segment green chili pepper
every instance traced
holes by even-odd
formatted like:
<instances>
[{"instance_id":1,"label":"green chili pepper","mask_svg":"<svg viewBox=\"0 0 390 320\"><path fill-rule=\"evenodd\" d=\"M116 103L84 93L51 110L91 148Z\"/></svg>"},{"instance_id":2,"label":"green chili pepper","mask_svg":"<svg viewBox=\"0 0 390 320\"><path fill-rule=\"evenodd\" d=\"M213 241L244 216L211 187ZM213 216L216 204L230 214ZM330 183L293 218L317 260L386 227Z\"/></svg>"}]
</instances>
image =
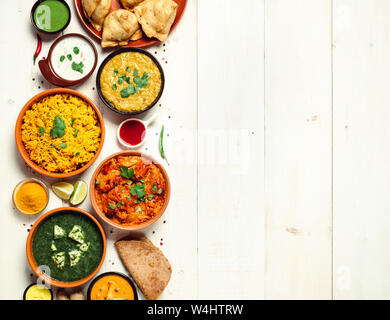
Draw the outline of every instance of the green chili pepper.
<instances>
[{"instance_id":1,"label":"green chili pepper","mask_svg":"<svg viewBox=\"0 0 390 320\"><path fill-rule=\"evenodd\" d=\"M164 125L163 125L161 130L159 142L159 148L161 157L166 161L169 166L169 163L166 157L163 144L164 132Z\"/></svg>"}]
</instances>

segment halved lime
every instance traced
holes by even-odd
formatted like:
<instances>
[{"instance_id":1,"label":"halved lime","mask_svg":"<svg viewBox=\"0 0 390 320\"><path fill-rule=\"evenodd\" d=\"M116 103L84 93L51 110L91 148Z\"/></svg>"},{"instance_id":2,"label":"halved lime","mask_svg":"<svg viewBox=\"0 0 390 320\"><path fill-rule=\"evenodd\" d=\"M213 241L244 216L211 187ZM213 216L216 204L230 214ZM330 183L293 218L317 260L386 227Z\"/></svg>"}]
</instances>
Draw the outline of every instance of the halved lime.
<instances>
[{"instance_id":1,"label":"halved lime","mask_svg":"<svg viewBox=\"0 0 390 320\"><path fill-rule=\"evenodd\" d=\"M64 200L69 200L74 190L74 188L72 184L65 182L59 182L54 184L53 183L52 188L53 192L60 198Z\"/></svg>"},{"instance_id":2,"label":"halved lime","mask_svg":"<svg viewBox=\"0 0 390 320\"><path fill-rule=\"evenodd\" d=\"M87 195L88 191L88 187L87 183L81 180L78 180L74 185L74 190L70 198L70 203L75 206L81 204L85 199Z\"/></svg>"}]
</instances>

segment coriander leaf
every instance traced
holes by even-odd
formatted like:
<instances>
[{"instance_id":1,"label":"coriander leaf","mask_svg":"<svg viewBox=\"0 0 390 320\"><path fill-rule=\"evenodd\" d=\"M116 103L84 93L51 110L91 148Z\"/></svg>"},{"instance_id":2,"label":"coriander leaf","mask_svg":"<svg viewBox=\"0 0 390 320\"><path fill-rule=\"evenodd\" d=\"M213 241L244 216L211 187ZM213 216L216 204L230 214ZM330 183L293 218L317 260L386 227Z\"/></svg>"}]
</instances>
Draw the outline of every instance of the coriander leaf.
<instances>
[{"instance_id":1,"label":"coriander leaf","mask_svg":"<svg viewBox=\"0 0 390 320\"><path fill-rule=\"evenodd\" d=\"M54 138L60 138L65 135L65 131L66 125L63 119L62 120L59 116L55 116L54 120L53 121L53 127L51 131L50 132L51 137Z\"/></svg>"},{"instance_id":2,"label":"coriander leaf","mask_svg":"<svg viewBox=\"0 0 390 320\"><path fill-rule=\"evenodd\" d=\"M112 87L113 90L117 90L117 85L115 83Z\"/></svg>"},{"instance_id":3,"label":"coriander leaf","mask_svg":"<svg viewBox=\"0 0 390 320\"><path fill-rule=\"evenodd\" d=\"M58 147L62 149L63 149L67 148L67 144L65 143L61 143Z\"/></svg>"},{"instance_id":4,"label":"coriander leaf","mask_svg":"<svg viewBox=\"0 0 390 320\"><path fill-rule=\"evenodd\" d=\"M130 201L132 201L132 198L129 196L125 197Z\"/></svg>"},{"instance_id":5,"label":"coriander leaf","mask_svg":"<svg viewBox=\"0 0 390 320\"><path fill-rule=\"evenodd\" d=\"M67 55L68 60L72 61L72 55L70 54Z\"/></svg>"},{"instance_id":6,"label":"coriander leaf","mask_svg":"<svg viewBox=\"0 0 390 320\"><path fill-rule=\"evenodd\" d=\"M78 47L74 47L73 50L73 52L77 55L78 55L80 51Z\"/></svg>"},{"instance_id":7,"label":"coriander leaf","mask_svg":"<svg viewBox=\"0 0 390 320\"><path fill-rule=\"evenodd\" d=\"M97 179L95 183L97 185L100 183L100 179Z\"/></svg>"},{"instance_id":8,"label":"coriander leaf","mask_svg":"<svg viewBox=\"0 0 390 320\"><path fill-rule=\"evenodd\" d=\"M142 77L143 80L148 80L150 77L151 76L147 73L145 71Z\"/></svg>"},{"instance_id":9,"label":"coriander leaf","mask_svg":"<svg viewBox=\"0 0 390 320\"><path fill-rule=\"evenodd\" d=\"M43 127L39 127L39 131L41 136L43 136L45 132L45 128Z\"/></svg>"},{"instance_id":10,"label":"coriander leaf","mask_svg":"<svg viewBox=\"0 0 390 320\"><path fill-rule=\"evenodd\" d=\"M78 63L73 62L72 64L72 68L73 70L82 74L83 72L83 68L84 66L83 62L81 62L77 64Z\"/></svg>"},{"instance_id":11,"label":"coriander leaf","mask_svg":"<svg viewBox=\"0 0 390 320\"><path fill-rule=\"evenodd\" d=\"M152 190L155 191L157 191L157 185L155 184L153 184Z\"/></svg>"},{"instance_id":12,"label":"coriander leaf","mask_svg":"<svg viewBox=\"0 0 390 320\"><path fill-rule=\"evenodd\" d=\"M133 84L130 84L128 87L122 90L121 91L121 96L122 98L126 98L128 97L136 92L135 87Z\"/></svg>"},{"instance_id":13,"label":"coriander leaf","mask_svg":"<svg viewBox=\"0 0 390 320\"><path fill-rule=\"evenodd\" d=\"M60 58L60 62L62 62L67 58L65 56L61 56Z\"/></svg>"},{"instance_id":14,"label":"coriander leaf","mask_svg":"<svg viewBox=\"0 0 390 320\"><path fill-rule=\"evenodd\" d=\"M142 211L141 207L138 207L136 211L138 213Z\"/></svg>"},{"instance_id":15,"label":"coriander leaf","mask_svg":"<svg viewBox=\"0 0 390 320\"><path fill-rule=\"evenodd\" d=\"M80 154L80 152L78 152L74 155L77 156L81 155Z\"/></svg>"},{"instance_id":16,"label":"coriander leaf","mask_svg":"<svg viewBox=\"0 0 390 320\"><path fill-rule=\"evenodd\" d=\"M114 75L117 76L118 74L118 70L116 69L114 69Z\"/></svg>"},{"instance_id":17,"label":"coriander leaf","mask_svg":"<svg viewBox=\"0 0 390 320\"><path fill-rule=\"evenodd\" d=\"M142 185L138 184L139 185L135 185L130 188L130 191L133 196L137 195L137 198L140 199L144 198L146 194L145 191L145 186L143 183Z\"/></svg>"},{"instance_id":18,"label":"coriander leaf","mask_svg":"<svg viewBox=\"0 0 390 320\"><path fill-rule=\"evenodd\" d=\"M115 206L111 203L110 202L109 206L111 210L114 210Z\"/></svg>"},{"instance_id":19,"label":"coriander leaf","mask_svg":"<svg viewBox=\"0 0 390 320\"><path fill-rule=\"evenodd\" d=\"M148 199L151 200L155 197L153 196L155 195L151 194Z\"/></svg>"},{"instance_id":20,"label":"coriander leaf","mask_svg":"<svg viewBox=\"0 0 390 320\"><path fill-rule=\"evenodd\" d=\"M118 80L118 84L121 85L123 82L123 78L119 78Z\"/></svg>"},{"instance_id":21,"label":"coriander leaf","mask_svg":"<svg viewBox=\"0 0 390 320\"><path fill-rule=\"evenodd\" d=\"M119 201L117 204L116 202L116 207L119 208L120 208L121 204Z\"/></svg>"},{"instance_id":22,"label":"coriander leaf","mask_svg":"<svg viewBox=\"0 0 390 320\"><path fill-rule=\"evenodd\" d=\"M131 72L131 68L129 67L128 67L125 69L127 70L125 71L130 73Z\"/></svg>"},{"instance_id":23,"label":"coriander leaf","mask_svg":"<svg viewBox=\"0 0 390 320\"><path fill-rule=\"evenodd\" d=\"M134 174L134 169L132 168L129 169L128 167L124 166L122 166L121 168L120 166L121 174L124 178L132 179Z\"/></svg>"},{"instance_id":24,"label":"coriander leaf","mask_svg":"<svg viewBox=\"0 0 390 320\"><path fill-rule=\"evenodd\" d=\"M163 193L163 189L160 188L157 193L160 195Z\"/></svg>"},{"instance_id":25,"label":"coriander leaf","mask_svg":"<svg viewBox=\"0 0 390 320\"><path fill-rule=\"evenodd\" d=\"M75 129L74 133L74 137L77 137L79 130L77 129Z\"/></svg>"},{"instance_id":26,"label":"coriander leaf","mask_svg":"<svg viewBox=\"0 0 390 320\"><path fill-rule=\"evenodd\" d=\"M138 75L138 71L135 67L133 75L136 76Z\"/></svg>"},{"instance_id":27,"label":"coriander leaf","mask_svg":"<svg viewBox=\"0 0 390 320\"><path fill-rule=\"evenodd\" d=\"M72 128L76 119L74 118L72 118L71 121L71 126Z\"/></svg>"},{"instance_id":28,"label":"coriander leaf","mask_svg":"<svg viewBox=\"0 0 390 320\"><path fill-rule=\"evenodd\" d=\"M137 76L133 78L134 83L136 83L136 84L139 88L143 88L147 86L148 84L148 80L146 79L141 78L138 76Z\"/></svg>"}]
</instances>

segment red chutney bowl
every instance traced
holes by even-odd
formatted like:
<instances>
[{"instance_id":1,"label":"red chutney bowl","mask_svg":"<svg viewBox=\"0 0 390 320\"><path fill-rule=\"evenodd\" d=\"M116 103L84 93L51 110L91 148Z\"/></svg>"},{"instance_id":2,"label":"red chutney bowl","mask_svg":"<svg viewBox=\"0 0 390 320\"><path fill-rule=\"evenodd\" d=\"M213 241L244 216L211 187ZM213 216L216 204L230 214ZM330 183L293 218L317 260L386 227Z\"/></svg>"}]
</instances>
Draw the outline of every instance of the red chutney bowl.
<instances>
[{"instance_id":1,"label":"red chutney bowl","mask_svg":"<svg viewBox=\"0 0 390 320\"><path fill-rule=\"evenodd\" d=\"M145 142L147 134L147 123L138 119L127 119L119 125L117 132L117 138L121 145L126 148L134 149L140 147Z\"/></svg>"}]
</instances>

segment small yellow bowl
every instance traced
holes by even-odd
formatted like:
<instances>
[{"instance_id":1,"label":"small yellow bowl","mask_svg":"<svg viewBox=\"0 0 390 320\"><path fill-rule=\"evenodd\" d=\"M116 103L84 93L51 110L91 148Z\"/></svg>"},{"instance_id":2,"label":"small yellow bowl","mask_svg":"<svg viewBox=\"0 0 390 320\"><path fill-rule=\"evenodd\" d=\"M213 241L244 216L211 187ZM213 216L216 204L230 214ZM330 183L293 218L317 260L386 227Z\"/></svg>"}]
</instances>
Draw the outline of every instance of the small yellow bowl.
<instances>
[{"instance_id":1,"label":"small yellow bowl","mask_svg":"<svg viewBox=\"0 0 390 320\"><path fill-rule=\"evenodd\" d=\"M44 182L34 178L29 178L21 181L16 185L13 191L12 197L14 205L21 213L28 215L35 215L40 213L45 210L49 201L49 192L47 187ZM18 205L16 199L16 194L20 187L29 182L33 182L38 184L43 187L46 193L47 199L45 206L38 212L35 212L33 213L22 210Z\"/></svg>"}]
</instances>

